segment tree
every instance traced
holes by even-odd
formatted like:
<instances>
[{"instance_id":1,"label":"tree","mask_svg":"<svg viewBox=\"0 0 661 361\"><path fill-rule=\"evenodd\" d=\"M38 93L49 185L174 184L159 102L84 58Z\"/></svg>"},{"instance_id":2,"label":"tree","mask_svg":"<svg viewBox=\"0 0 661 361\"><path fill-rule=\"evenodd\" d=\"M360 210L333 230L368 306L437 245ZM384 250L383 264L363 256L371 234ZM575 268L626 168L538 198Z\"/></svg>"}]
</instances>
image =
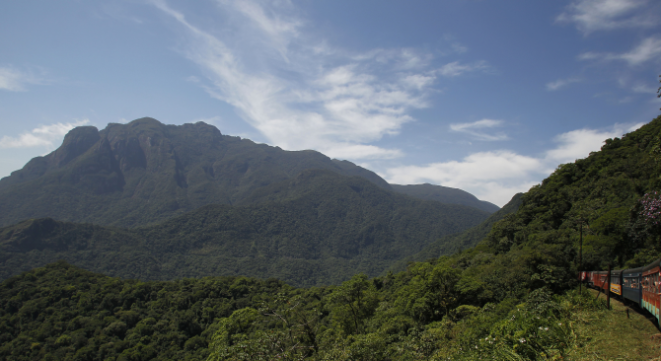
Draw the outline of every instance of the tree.
<instances>
[{"instance_id":1,"label":"tree","mask_svg":"<svg viewBox=\"0 0 661 361\"><path fill-rule=\"evenodd\" d=\"M656 96L659 98L661 98L661 87L659 87L657 91L658 95ZM661 76L660 74L659 77L659 78L661 78ZM660 80L661 83L661 79ZM661 108L660 109L661 111Z\"/></svg>"},{"instance_id":2,"label":"tree","mask_svg":"<svg viewBox=\"0 0 661 361\"><path fill-rule=\"evenodd\" d=\"M429 297L428 301L435 312L443 311L446 316L448 315L450 310L455 306L458 299L458 291L456 288L457 283L460 279L460 272L454 268L443 265L437 265L428 276L426 284L426 290Z\"/></svg>"},{"instance_id":3,"label":"tree","mask_svg":"<svg viewBox=\"0 0 661 361\"><path fill-rule=\"evenodd\" d=\"M340 323L346 334L362 334L366 332L364 326L366 319L372 316L377 307L379 302L377 290L373 283L369 281L366 275L361 273L352 277L350 280L345 282L330 295L330 302L335 305L333 312L334 319Z\"/></svg>"}]
</instances>

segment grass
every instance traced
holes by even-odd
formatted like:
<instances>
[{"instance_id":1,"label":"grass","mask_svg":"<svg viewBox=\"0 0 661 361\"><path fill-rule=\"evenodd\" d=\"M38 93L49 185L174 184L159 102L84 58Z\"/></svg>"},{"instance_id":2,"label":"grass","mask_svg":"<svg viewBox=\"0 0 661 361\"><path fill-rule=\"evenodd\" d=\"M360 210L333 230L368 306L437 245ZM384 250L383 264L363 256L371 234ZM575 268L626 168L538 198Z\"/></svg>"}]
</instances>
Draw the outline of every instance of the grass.
<instances>
[{"instance_id":1,"label":"grass","mask_svg":"<svg viewBox=\"0 0 661 361\"><path fill-rule=\"evenodd\" d=\"M655 318L649 316L642 310L632 305L629 307L619 300L611 297L611 310L578 310L572 314L572 328L576 337L575 346L567 356L569 360L593 361L602 360L661 360L661 334L656 326ZM590 289L592 296L597 297L597 291ZM601 294L598 298L605 300L605 295ZM626 308L629 308L629 316L627 316Z\"/></svg>"}]
</instances>

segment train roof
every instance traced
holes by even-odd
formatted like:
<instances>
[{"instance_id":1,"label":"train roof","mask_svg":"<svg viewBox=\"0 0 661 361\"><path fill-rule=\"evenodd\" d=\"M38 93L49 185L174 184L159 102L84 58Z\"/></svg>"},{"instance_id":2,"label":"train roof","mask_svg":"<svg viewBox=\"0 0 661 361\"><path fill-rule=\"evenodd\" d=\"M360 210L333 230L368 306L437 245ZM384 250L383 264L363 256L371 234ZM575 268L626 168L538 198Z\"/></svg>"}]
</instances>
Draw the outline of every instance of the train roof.
<instances>
[{"instance_id":1,"label":"train roof","mask_svg":"<svg viewBox=\"0 0 661 361\"><path fill-rule=\"evenodd\" d=\"M643 267L643 272L651 269L655 267L659 266L660 262L661 264L661 259L658 259L653 262Z\"/></svg>"},{"instance_id":2,"label":"train roof","mask_svg":"<svg viewBox=\"0 0 661 361\"><path fill-rule=\"evenodd\" d=\"M623 270L623 271L625 274L638 273L642 273L644 268L644 266L642 267L638 267L636 268Z\"/></svg>"}]
</instances>

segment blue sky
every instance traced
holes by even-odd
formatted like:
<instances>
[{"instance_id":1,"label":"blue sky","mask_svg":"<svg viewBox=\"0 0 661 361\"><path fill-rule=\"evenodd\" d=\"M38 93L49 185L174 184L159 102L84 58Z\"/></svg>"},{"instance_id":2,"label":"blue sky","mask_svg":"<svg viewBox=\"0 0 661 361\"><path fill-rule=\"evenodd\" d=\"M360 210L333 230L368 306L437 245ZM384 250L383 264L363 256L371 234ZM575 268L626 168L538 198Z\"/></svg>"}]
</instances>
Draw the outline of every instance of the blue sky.
<instances>
[{"instance_id":1,"label":"blue sky","mask_svg":"<svg viewBox=\"0 0 661 361\"><path fill-rule=\"evenodd\" d=\"M170 125L201 121L217 126L223 134L236 135L290 150L315 149L333 158L346 159L377 172L389 182L402 184L429 183L461 188L502 207L516 192L525 191L550 174L558 165L581 158L600 148L604 140L635 129L658 115L661 104L656 96L661 68L661 2L654 0L496 1L474 0L416 1L363 0L239 1L210 0L38 1L0 2L0 178L23 166L30 158L48 153L58 147L67 131L78 124L103 128L110 122L125 122L148 115Z\"/></svg>"}]
</instances>

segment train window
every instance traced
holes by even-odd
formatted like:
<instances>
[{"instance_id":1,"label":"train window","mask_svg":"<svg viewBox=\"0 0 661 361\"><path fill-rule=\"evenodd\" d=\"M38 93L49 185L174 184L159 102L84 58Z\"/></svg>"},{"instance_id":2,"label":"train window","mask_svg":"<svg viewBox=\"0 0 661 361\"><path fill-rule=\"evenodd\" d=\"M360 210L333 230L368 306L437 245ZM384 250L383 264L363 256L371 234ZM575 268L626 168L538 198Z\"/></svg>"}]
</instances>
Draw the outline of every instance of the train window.
<instances>
[{"instance_id":1,"label":"train window","mask_svg":"<svg viewBox=\"0 0 661 361\"><path fill-rule=\"evenodd\" d=\"M631 279L629 278L624 278L623 286L626 287L631 287Z\"/></svg>"},{"instance_id":2,"label":"train window","mask_svg":"<svg viewBox=\"0 0 661 361\"><path fill-rule=\"evenodd\" d=\"M656 291L656 286L655 275L650 275L650 280L649 291L655 293Z\"/></svg>"}]
</instances>

